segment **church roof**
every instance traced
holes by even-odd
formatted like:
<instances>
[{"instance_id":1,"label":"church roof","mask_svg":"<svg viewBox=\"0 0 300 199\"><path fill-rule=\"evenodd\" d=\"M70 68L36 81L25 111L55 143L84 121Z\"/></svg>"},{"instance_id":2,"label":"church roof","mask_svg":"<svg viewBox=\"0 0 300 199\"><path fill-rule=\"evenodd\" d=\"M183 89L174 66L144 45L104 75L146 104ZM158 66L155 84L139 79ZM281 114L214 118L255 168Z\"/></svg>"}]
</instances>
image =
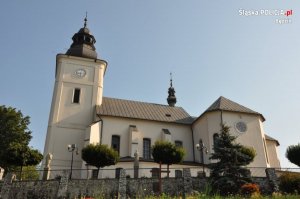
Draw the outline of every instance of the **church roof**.
<instances>
[{"instance_id":1,"label":"church roof","mask_svg":"<svg viewBox=\"0 0 300 199\"><path fill-rule=\"evenodd\" d=\"M260 115L262 118L264 122L265 120L265 119L262 114L259 113L248 108L230 100L222 96L221 96L203 113L215 111L225 111L236 112L252 114Z\"/></svg>"},{"instance_id":2,"label":"church roof","mask_svg":"<svg viewBox=\"0 0 300 199\"><path fill-rule=\"evenodd\" d=\"M173 107L166 105L142 102L129 100L119 99L113 98L103 97L102 105L96 107L96 111L97 115L104 116L108 116L128 118L147 120L165 122L185 124L191 124L195 119L189 115L183 108L179 107Z\"/></svg>"},{"instance_id":3,"label":"church roof","mask_svg":"<svg viewBox=\"0 0 300 199\"><path fill-rule=\"evenodd\" d=\"M272 137L267 135L266 133L265 135L265 139L267 140L276 142L277 146L281 145L279 143L279 141Z\"/></svg>"}]
</instances>

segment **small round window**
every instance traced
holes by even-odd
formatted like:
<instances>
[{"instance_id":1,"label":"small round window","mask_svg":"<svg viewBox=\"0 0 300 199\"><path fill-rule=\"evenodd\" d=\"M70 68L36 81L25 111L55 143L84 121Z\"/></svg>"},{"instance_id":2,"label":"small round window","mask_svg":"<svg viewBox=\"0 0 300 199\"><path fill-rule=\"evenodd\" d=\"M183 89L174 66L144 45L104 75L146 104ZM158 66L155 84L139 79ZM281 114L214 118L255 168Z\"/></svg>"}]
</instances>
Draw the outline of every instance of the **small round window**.
<instances>
[{"instance_id":1,"label":"small round window","mask_svg":"<svg viewBox=\"0 0 300 199\"><path fill-rule=\"evenodd\" d=\"M241 133L243 133L247 131L247 125L243 122L237 122L235 125L236 129Z\"/></svg>"}]
</instances>

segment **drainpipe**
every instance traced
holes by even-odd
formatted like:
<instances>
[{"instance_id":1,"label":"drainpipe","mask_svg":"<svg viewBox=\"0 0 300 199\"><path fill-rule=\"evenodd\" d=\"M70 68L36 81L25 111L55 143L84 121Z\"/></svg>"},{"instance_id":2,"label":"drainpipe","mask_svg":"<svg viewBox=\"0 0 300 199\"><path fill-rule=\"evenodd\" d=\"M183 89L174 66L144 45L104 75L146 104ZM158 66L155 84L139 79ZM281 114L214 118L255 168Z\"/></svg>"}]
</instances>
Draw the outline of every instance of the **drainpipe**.
<instances>
[{"instance_id":1,"label":"drainpipe","mask_svg":"<svg viewBox=\"0 0 300 199\"><path fill-rule=\"evenodd\" d=\"M221 128L223 124L223 110L221 110L221 116L220 114L221 118Z\"/></svg>"},{"instance_id":2,"label":"drainpipe","mask_svg":"<svg viewBox=\"0 0 300 199\"><path fill-rule=\"evenodd\" d=\"M194 135L193 128L191 125L192 139L192 148L193 152L192 150L193 154L193 160L195 163L195 153L194 149L195 145L194 140Z\"/></svg>"},{"instance_id":3,"label":"drainpipe","mask_svg":"<svg viewBox=\"0 0 300 199\"><path fill-rule=\"evenodd\" d=\"M100 136L100 145L102 145L102 140L103 128L104 122L100 116L100 114L97 114L98 119L99 117L99 122L101 122Z\"/></svg>"}]
</instances>

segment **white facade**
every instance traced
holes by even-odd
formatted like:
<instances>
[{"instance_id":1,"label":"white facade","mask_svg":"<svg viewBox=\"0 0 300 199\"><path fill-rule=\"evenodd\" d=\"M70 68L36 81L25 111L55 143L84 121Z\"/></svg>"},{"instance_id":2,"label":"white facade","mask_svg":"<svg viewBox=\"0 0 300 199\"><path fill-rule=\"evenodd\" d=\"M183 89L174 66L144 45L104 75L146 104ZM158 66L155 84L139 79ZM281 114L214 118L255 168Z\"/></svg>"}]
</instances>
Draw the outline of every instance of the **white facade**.
<instances>
[{"instance_id":1,"label":"white facade","mask_svg":"<svg viewBox=\"0 0 300 199\"><path fill-rule=\"evenodd\" d=\"M61 54L57 55L55 83L44 152L44 158L50 152L53 156L50 166L51 169L70 169L72 151L68 151L67 145L75 144L79 154L74 154L73 169L87 169L81 158L81 148L90 143L99 143L111 146L119 151L121 161L116 165L109 168L133 168L133 158L136 150L140 156L140 167L152 168L157 166L150 157L145 145L151 146L158 140L166 140L181 145L187 151L182 165L172 165L176 167L198 166L203 163L206 165L210 163L209 156L213 151L214 135L220 132L222 122L231 127L229 132L237 137L237 141L243 145L253 147L258 154L250 167L279 167L280 165L277 153L278 142L271 139L266 139L263 124L264 119L262 115L225 98L221 97L197 118L191 117L182 108L174 106L176 102L175 91L171 84L168 101L171 106L115 99L103 98L103 84L107 63L101 59L96 59L93 44L86 45L84 38L91 37L87 28L85 27L77 33L68 55ZM208 153L204 155L204 162L202 162L200 153L195 146L201 140L208 149ZM142 170L140 176L146 175Z\"/></svg>"},{"instance_id":2,"label":"white facade","mask_svg":"<svg viewBox=\"0 0 300 199\"><path fill-rule=\"evenodd\" d=\"M57 59L55 81L54 89L46 139L44 153L45 157L50 152L54 157L51 163L51 169L64 169L69 168L69 164L71 156L67 149L68 144L76 144L80 150L84 145L85 134L86 130L94 120L94 110L96 105L101 105L103 89L103 78L106 68L106 62L101 60L95 60L58 54ZM81 167L81 159L79 156L75 156L74 167ZM74 102L75 93L75 89L79 90L78 102ZM79 75L77 71L84 71L85 75Z\"/></svg>"}]
</instances>

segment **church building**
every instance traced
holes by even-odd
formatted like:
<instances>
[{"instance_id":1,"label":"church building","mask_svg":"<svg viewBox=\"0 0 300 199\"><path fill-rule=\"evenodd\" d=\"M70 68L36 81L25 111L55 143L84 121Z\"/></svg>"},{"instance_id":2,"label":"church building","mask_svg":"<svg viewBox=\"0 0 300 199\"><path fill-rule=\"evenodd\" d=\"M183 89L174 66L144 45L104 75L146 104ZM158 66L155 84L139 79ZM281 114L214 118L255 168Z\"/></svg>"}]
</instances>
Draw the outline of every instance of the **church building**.
<instances>
[{"instance_id":1,"label":"church building","mask_svg":"<svg viewBox=\"0 0 300 199\"><path fill-rule=\"evenodd\" d=\"M132 169L136 155L139 161L139 168L157 168L158 164L153 161L151 154L151 146L158 140L166 140L184 148L186 152L183 163L171 166L177 168L206 166L211 163L210 155L213 151L214 141L221 129L221 124L225 124L230 127L230 133L237 137L237 141L243 145L252 147L256 150L257 155L249 167L280 167L277 151L279 144L277 140L267 135L263 127L264 117L261 113L257 112L221 96L199 116L195 117L191 116L181 107L176 106L175 89L171 78L168 91L167 104L158 104L107 97L103 97L104 81L105 73L108 67L108 63L98 57L95 46L96 40L87 27L87 20L85 19L84 27L79 30L72 38L73 42L67 52L56 56L55 82L44 151L44 157L52 153L52 159L48 166L53 170L74 169L86 169L87 165L81 158L81 149L89 143L99 143L108 145L115 149L120 155L119 164L108 167L114 172L121 168ZM151 176L149 170L141 171L140 176ZM43 168L45 165L47 161L43 160ZM107 174L102 174L103 178Z\"/></svg>"}]
</instances>

